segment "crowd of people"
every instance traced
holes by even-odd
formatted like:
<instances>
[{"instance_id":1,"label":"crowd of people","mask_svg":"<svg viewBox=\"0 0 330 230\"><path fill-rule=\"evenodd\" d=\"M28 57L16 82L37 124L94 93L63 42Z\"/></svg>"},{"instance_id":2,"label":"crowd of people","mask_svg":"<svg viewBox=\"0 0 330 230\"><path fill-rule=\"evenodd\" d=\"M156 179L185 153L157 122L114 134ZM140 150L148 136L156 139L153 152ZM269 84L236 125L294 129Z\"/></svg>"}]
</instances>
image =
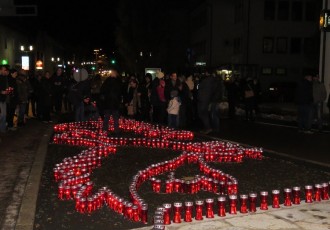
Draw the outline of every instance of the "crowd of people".
<instances>
[{"instance_id":1,"label":"crowd of people","mask_svg":"<svg viewBox=\"0 0 330 230\"><path fill-rule=\"evenodd\" d=\"M52 73L48 71L38 72L35 76L22 69L16 70L3 65L0 70L0 130L3 134L8 131L14 131L18 128L25 125L30 111L33 117L45 123L52 123L52 114L72 113L74 121L96 120L101 117L104 121L109 121L111 115L114 120L115 133L119 132L119 125L118 121L121 116L129 118L168 126L175 129L189 129L199 127L201 133L206 134L219 131L220 124L221 106L225 102L227 106L226 110L228 119L235 119L239 107L243 106L245 110L245 119L253 122L259 112L259 107L261 92L260 84L257 78L241 79L237 76L232 76L227 79L210 72L183 75L173 71L169 73L157 72L155 76L148 73L141 77L134 75L122 76L114 69L106 79L97 74L84 79L75 79L72 73L67 73L60 67ZM313 120L315 118L319 129L322 130L322 121L321 110L326 97L326 91L323 83L319 81L318 75L306 75L297 90L298 118L299 130L310 134ZM106 132L109 127L109 122L103 122L103 128Z\"/></svg>"}]
</instances>

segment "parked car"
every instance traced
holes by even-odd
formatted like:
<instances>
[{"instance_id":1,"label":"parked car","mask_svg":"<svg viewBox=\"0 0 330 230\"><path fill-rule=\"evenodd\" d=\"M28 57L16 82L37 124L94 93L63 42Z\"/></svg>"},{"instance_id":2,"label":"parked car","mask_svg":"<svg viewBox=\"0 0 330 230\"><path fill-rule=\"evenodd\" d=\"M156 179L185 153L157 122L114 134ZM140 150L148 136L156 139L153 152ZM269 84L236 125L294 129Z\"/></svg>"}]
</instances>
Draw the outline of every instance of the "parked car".
<instances>
[{"instance_id":1,"label":"parked car","mask_svg":"<svg viewBox=\"0 0 330 230\"><path fill-rule=\"evenodd\" d=\"M297 86L297 82L289 81L285 82L285 81L281 82L274 82L270 84L265 93L265 99L270 102L288 102L286 103L294 102L295 98L296 90Z\"/></svg>"}]
</instances>

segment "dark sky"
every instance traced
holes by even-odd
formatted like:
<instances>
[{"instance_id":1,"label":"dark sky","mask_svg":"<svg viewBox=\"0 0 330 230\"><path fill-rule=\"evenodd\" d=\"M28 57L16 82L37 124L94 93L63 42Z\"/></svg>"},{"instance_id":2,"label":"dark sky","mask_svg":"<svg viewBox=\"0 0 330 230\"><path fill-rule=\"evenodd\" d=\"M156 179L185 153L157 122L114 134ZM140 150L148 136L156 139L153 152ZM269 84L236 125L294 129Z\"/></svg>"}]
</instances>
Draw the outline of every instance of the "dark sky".
<instances>
[{"instance_id":1,"label":"dark sky","mask_svg":"<svg viewBox=\"0 0 330 230\"><path fill-rule=\"evenodd\" d=\"M62 0L50 1L40 0L38 7L38 18L40 27L48 32L52 36L61 41L65 41L76 45L80 44L85 48L91 49L106 47L110 50L114 45L114 37L113 33L116 22L117 23L115 9L117 5L117 0L102 0L82 1Z\"/></svg>"}]
</instances>

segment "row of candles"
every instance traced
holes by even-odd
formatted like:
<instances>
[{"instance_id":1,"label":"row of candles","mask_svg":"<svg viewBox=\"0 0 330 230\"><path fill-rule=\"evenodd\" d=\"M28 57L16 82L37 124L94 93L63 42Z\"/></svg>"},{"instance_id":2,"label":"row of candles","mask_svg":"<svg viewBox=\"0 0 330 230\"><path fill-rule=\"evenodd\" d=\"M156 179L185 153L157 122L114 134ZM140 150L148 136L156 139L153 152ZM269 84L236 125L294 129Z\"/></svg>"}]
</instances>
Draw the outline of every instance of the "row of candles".
<instances>
[{"instance_id":1,"label":"row of candles","mask_svg":"<svg viewBox=\"0 0 330 230\"><path fill-rule=\"evenodd\" d=\"M147 138L160 138L164 140L168 140L169 139L181 141L185 140L193 140L194 136L194 132L183 130L177 130L164 126L158 125L154 125L146 122L133 120L132 119L120 118L119 121L119 127L122 131L127 132L133 132L137 134L141 135ZM54 126L54 130L57 134L57 132L65 132L79 129L84 128L90 130L95 130L99 133L102 132L103 122L100 118L96 121L92 121L74 122L58 124ZM109 131L113 131L114 129L112 116L109 121Z\"/></svg>"},{"instance_id":2,"label":"row of candles","mask_svg":"<svg viewBox=\"0 0 330 230\"><path fill-rule=\"evenodd\" d=\"M237 214L238 211L243 214L250 213L255 213L257 210L258 197L257 193L252 192L252 193L239 195L234 194L226 196L222 195L216 198L217 204L216 211L215 209L214 198L208 198L204 200L197 200L194 202L190 201L180 202L174 202L172 207L171 203L166 203L156 209L155 214L153 217L154 229L164 229L164 225L169 225L172 223L181 223L182 221L191 222L194 218L197 222L203 220L204 216L207 218L214 218L216 214L220 217L225 217L227 212L233 215ZM329 183L315 184L314 187L310 185L305 185L305 203L311 203L314 201L329 200ZM285 188L283 194L284 201L283 205L286 206L299 205L301 202L300 186L291 188ZM268 210L268 191L260 191L260 210ZM280 190L272 190L271 196L272 204L272 208L280 208Z\"/></svg>"},{"instance_id":3,"label":"row of candles","mask_svg":"<svg viewBox=\"0 0 330 230\"><path fill-rule=\"evenodd\" d=\"M144 138L110 138L106 137L106 133L101 130L102 125L100 121L77 122L61 124L54 127L55 134L53 139L53 143L77 145L89 147L76 156L65 158L62 163L56 165L54 169L54 177L58 184L58 199L75 200L76 204L76 210L81 213L89 213L95 211L105 204L110 208L123 215L128 219L135 221L141 221L147 224L147 218L146 218L148 206L139 195L137 191L141 184L161 174L168 172L172 172L186 163L198 163L200 171L206 176L196 177L194 181L184 183L180 180L182 188L188 188L179 191L189 193L197 193L200 189L212 191L217 194L224 194L225 188L227 194L237 195L237 180L231 176L209 166L207 162L241 162L244 157L249 157L257 159L262 159L262 149L258 148L253 148L247 149L233 143L216 141L192 143L190 141L193 136L188 132L178 131L151 125L146 123L138 123L134 121L121 119L121 128L126 131L133 131L139 134L143 134ZM111 154L116 154L116 145L128 145L163 148L170 148L183 151L181 155L171 160L151 165L145 169L138 172L133 178L132 182L129 187L131 201L126 201L108 189L103 188L96 193L92 194L94 184L89 178L94 169L100 167L103 159L107 157ZM178 181L173 176L169 181ZM150 139L147 137L161 137L158 139ZM180 140L168 140L174 137Z\"/></svg>"}]
</instances>

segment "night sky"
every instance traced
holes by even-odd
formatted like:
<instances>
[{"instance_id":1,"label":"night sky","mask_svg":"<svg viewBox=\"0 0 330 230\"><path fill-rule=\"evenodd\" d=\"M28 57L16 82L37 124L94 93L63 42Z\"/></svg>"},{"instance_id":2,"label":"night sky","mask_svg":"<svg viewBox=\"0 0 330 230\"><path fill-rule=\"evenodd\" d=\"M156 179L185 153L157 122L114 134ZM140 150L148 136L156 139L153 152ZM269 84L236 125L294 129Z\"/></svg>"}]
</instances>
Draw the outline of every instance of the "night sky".
<instances>
[{"instance_id":1,"label":"night sky","mask_svg":"<svg viewBox=\"0 0 330 230\"><path fill-rule=\"evenodd\" d=\"M116 14L117 0L109 0L105 1L97 0L75 3L78 1L64 0L57 0L55 1L39 1L38 10L39 26L53 37L61 41L71 43L77 45L79 44L86 48L91 49L102 47L106 47L110 49L114 46L114 30L116 22Z\"/></svg>"}]
</instances>

